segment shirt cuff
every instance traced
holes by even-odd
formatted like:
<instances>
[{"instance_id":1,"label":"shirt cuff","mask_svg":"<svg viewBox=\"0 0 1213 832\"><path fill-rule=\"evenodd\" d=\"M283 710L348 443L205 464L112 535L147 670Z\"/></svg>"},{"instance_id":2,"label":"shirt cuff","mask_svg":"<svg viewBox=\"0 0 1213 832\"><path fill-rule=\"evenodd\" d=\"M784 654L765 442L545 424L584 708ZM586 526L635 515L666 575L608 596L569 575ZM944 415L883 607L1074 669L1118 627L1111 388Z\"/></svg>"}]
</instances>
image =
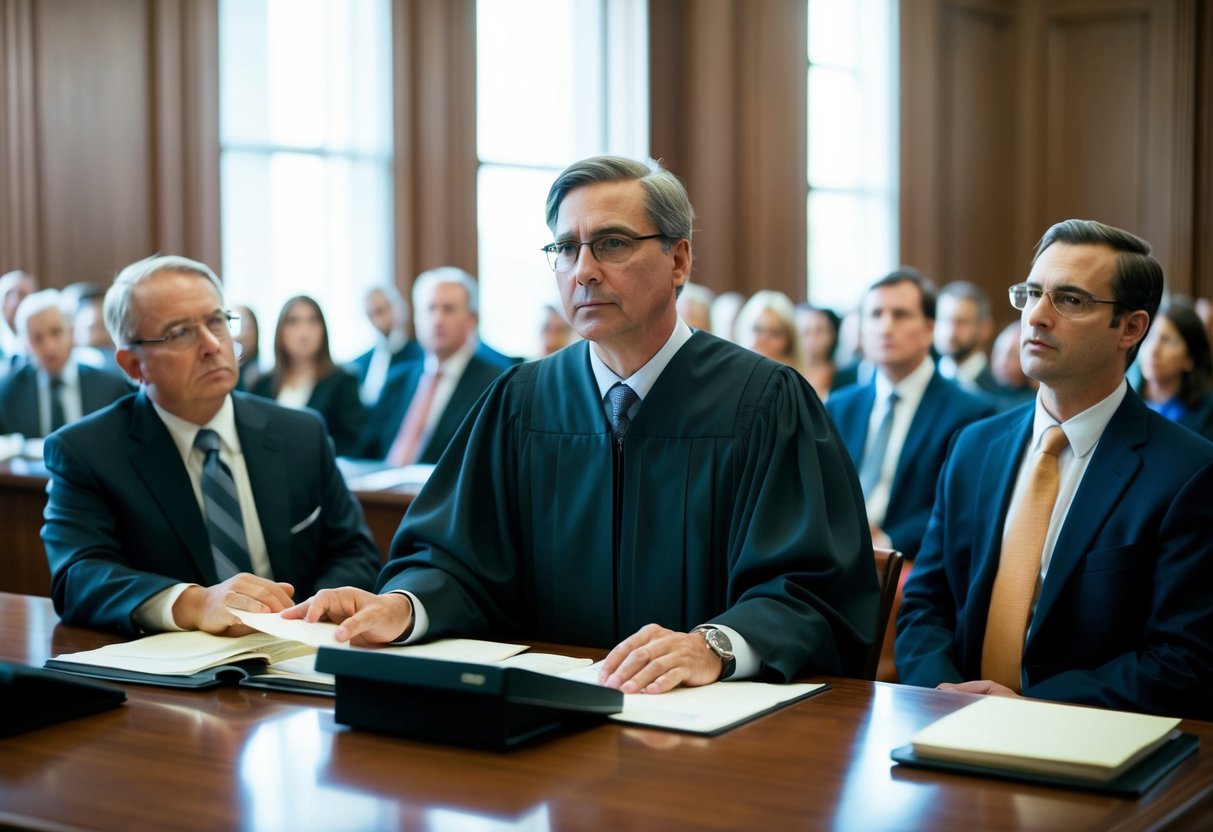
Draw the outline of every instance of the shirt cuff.
<instances>
[{"instance_id":1,"label":"shirt cuff","mask_svg":"<svg viewBox=\"0 0 1213 832\"><path fill-rule=\"evenodd\" d=\"M734 672L725 681L748 679L757 675L761 666L761 662L755 651L748 644L742 635L730 627L714 623L710 623L704 626L716 627L728 637L733 649L735 665Z\"/></svg>"},{"instance_id":2,"label":"shirt cuff","mask_svg":"<svg viewBox=\"0 0 1213 832\"><path fill-rule=\"evenodd\" d=\"M411 644L422 640L428 631L428 616L424 606L414 594L406 590L393 590L388 594L401 594L406 596L410 599L413 610L413 625L407 636L389 643L393 645Z\"/></svg>"},{"instance_id":3,"label":"shirt cuff","mask_svg":"<svg viewBox=\"0 0 1213 832\"><path fill-rule=\"evenodd\" d=\"M137 607L133 614L133 619L140 632L179 632L184 630L175 623L172 610L174 605L186 589L198 584L186 583L179 583L162 590Z\"/></svg>"}]
</instances>

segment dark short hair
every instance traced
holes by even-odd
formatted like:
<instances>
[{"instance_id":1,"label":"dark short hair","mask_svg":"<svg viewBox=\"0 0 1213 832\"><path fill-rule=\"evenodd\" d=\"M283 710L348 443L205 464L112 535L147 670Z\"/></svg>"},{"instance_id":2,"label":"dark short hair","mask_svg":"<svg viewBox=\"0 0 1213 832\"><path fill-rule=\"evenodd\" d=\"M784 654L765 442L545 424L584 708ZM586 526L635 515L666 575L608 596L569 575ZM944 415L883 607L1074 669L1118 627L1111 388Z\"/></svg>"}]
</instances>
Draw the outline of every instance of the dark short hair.
<instances>
[{"instance_id":1,"label":"dark short hair","mask_svg":"<svg viewBox=\"0 0 1213 832\"><path fill-rule=\"evenodd\" d=\"M645 194L645 208L658 233L671 242L683 239L691 241L694 212L682 181L655 160L644 162L613 156L597 156L574 163L561 173L550 188L546 203L546 219L549 229L555 233L560 205L569 192L581 186L606 182L639 181Z\"/></svg>"},{"instance_id":2,"label":"dark short hair","mask_svg":"<svg viewBox=\"0 0 1213 832\"><path fill-rule=\"evenodd\" d=\"M1121 312L1143 310L1149 315L1149 322L1139 341L1127 353L1126 368L1133 362L1160 307L1165 282L1161 263L1153 256L1150 244L1141 238L1121 229L1091 220L1069 219L1054 224L1039 241L1032 261L1033 265L1051 244L1058 242L1074 245L1105 245L1113 249L1117 254L1111 285L1113 298L1117 303L1110 326L1119 326Z\"/></svg>"},{"instance_id":3,"label":"dark short hair","mask_svg":"<svg viewBox=\"0 0 1213 832\"><path fill-rule=\"evenodd\" d=\"M934 321L936 316L936 291L933 283L928 278L912 267L902 266L880 278L869 286L867 292L905 282L911 283L919 290L923 315L928 319Z\"/></svg>"}]
</instances>

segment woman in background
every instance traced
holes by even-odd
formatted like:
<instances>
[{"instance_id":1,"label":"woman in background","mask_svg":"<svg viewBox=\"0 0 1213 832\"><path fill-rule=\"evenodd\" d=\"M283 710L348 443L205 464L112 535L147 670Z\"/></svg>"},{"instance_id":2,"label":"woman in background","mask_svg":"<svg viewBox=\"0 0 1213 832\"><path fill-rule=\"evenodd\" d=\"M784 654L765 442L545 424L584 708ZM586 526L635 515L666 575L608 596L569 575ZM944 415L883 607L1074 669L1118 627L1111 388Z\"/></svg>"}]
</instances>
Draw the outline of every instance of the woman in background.
<instances>
[{"instance_id":1,"label":"woman in background","mask_svg":"<svg viewBox=\"0 0 1213 832\"><path fill-rule=\"evenodd\" d=\"M1213 441L1213 354L1204 324L1193 309L1180 305L1172 305L1161 310L1142 345L1139 358L1142 379L1138 386L1138 391L1149 407L1162 415L1187 427Z\"/></svg>"},{"instance_id":2,"label":"woman in background","mask_svg":"<svg viewBox=\"0 0 1213 832\"><path fill-rule=\"evenodd\" d=\"M793 306L789 298L781 292L765 290L756 293L747 301L738 314L735 329L738 344L771 359L795 369L803 375L805 368L799 333L795 324Z\"/></svg>"},{"instance_id":3,"label":"woman in background","mask_svg":"<svg viewBox=\"0 0 1213 832\"><path fill-rule=\"evenodd\" d=\"M259 326L256 316L249 306L235 306L232 311L238 318L239 329L235 339L240 348L237 357L239 368L238 390L252 391L262 375L259 359Z\"/></svg>"},{"instance_id":4,"label":"woman in background","mask_svg":"<svg viewBox=\"0 0 1213 832\"><path fill-rule=\"evenodd\" d=\"M274 342L275 365L272 370L257 381L252 392L275 400L284 406L300 409L306 407L316 410L323 416L338 455L351 454L359 438L366 414L360 399L357 378L335 365L331 357L327 330L322 311L315 300L307 296L296 296L286 302L278 318Z\"/></svg>"},{"instance_id":5,"label":"woman in background","mask_svg":"<svg viewBox=\"0 0 1213 832\"><path fill-rule=\"evenodd\" d=\"M834 311L805 303L795 306L795 317L805 358L804 374L823 402L834 386L837 369L834 356L838 345L839 337L840 318Z\"/></svg>"}]
</instances>

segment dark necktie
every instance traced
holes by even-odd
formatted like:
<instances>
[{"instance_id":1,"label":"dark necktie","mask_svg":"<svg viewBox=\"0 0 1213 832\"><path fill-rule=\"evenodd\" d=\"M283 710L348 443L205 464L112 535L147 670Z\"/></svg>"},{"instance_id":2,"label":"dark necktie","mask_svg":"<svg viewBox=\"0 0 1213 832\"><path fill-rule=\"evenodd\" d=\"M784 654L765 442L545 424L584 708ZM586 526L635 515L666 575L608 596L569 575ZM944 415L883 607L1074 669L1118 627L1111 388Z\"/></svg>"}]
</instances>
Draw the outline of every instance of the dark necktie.
<instances>
[{"instance_id":1,"label":"dark necktie","mask_svg":"<svg viewBox=\"0 0 1213 832\"><path fill-rule=\"evenodd\" d=\"M59 377L55 377L50 379L50 408L51 424L50 429L52 433L67 424L62 399L62 394L64 385L63 380Z\"/></svg>"},{"instance_id":2,"label":"dark necktie","mask_svg":"<svg viewBox=\"0 0 1213 832\"><path fill-rule=\"evenodd\" d=\"M204 452L202 484L208 534L219 580L223 581L240 572L252 572L237 490L230 470L219 458L219 437L215 431L208 429L198 430L194 445Z\"/></svg>"},{"instance_id":3,"label":"dark necktie","mask_svg":"<svg viewBox=\"0 0 1213 832\"><path fill-rule=\"evenodd\" d=\"M1069 444L1064 432L1058 425L1047 429L1042 439L1040 452L1030 473L1027 487L1013 516L1008 516L1007 525L1011 529L1002 550L993 588L982 652L982 676L1019 692L1023 649L1030 612L1040 571L1043 548L1059 488L1058 454Z\"/></svg>"},{"instance_id":4,"label":"dark necktie","mask_svg":"<svg viewBox=\"0 0 1213 832\"><path fill-rule=\"evenodd\" d=\"M870 498L873 490L879 482L888 448L895 412L895 407L900 398L894 390L887 399L887 408L871 444L863 458L859 472L861 487L865 497Z\"/></svg>"},{"instance_id":5,"label":"dark necktie","mask_svg":"<svg viewBox=\"0 0 1213 832\"><path fill-rule=\"evenodd\" d=\"M608 390L608 397L611 407L611 418L612 434L617 443L622 443L629 428L631 420L628 414L630 408L639 398L633 389L622 383L617 383Z\"/></svg>"}]
</instances>

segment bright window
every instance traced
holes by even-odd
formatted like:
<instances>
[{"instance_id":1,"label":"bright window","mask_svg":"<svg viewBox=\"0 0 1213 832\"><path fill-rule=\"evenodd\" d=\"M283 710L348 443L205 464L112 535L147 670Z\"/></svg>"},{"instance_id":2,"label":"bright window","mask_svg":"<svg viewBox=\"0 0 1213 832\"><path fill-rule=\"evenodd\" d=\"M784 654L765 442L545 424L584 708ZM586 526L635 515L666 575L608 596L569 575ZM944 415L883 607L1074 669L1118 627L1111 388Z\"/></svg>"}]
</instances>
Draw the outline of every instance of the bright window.
<instances>
[{"instance_id":1,"label":"bright window","mask_svg":"<svg viewBox=\"0 0 1213 832\"><path fill-rule=\"evenodd\" d=\"M394 280L390 0L219 0L222 268L228 303L251 306L260 319L262 364L271 365L273 329L283 301L295 294L313 294L325 310L334 360L343 362L369 346L371 340L361 304L365 288Z\"/></svg>"},{"instance_id":2,"label":"bright window","mask_svg":"<svg viewBox=\"0 0 1213 832\"><path fill-rule=\"evenodd\" d=\"M808 0L808 295L811 302L843 312L857 305L866 286L898 265L897 69L897 0Z\"/></svg>"},{"instance_id":3,"label":"bright window","mask_svg":"<svg viewBox=\"0 0 1213 832\"><path fill-rule=\"evenodd\" d=\"M539 248L552 240L543 216L547 190L564 166L581 158L606 152L637 158L647 157L647 4L642 0L479 0L477 7L477 86L479 275L481 298L480 336L499 351L528 357L537 354L542 304L559 304L553 274Z\"/></svg>"}]
</instances>

